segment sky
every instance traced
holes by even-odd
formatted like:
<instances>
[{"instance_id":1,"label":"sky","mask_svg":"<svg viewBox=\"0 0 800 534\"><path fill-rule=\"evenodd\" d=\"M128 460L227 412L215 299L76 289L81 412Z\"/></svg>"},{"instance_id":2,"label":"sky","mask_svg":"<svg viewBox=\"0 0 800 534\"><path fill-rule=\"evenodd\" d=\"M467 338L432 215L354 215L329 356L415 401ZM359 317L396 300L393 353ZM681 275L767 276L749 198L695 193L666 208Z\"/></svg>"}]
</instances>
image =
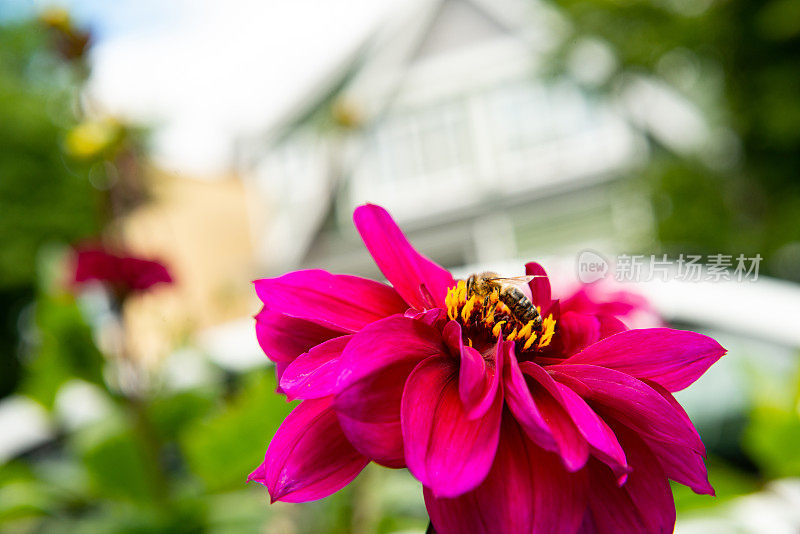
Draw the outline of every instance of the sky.
<instances>
[{"instance_id":1,"label":"sky","mask_svg":"<svg viewBox=\"0 0 800 534\"><path fill-rule=\"evenodd\" d=\"M111 113L154 126L155 160L168 169L203 175L224 173L230 161L232 139L239 136L263 131L324 80L400 5L400 0L122 0L62 0L80 21L90 25L97 39L91 52L92 76L89 87L89 102L94 113ZM45 1L29 1L28 5L45 5Z\"/></svg>"}]
</instances>

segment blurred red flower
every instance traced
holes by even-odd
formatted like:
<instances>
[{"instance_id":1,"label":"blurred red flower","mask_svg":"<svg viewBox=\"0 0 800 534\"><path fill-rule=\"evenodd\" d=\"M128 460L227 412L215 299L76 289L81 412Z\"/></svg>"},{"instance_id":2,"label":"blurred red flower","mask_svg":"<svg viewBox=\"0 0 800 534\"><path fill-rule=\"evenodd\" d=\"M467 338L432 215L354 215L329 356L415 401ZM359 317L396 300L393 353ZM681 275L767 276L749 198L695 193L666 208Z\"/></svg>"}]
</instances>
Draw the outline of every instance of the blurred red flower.
<instances>
[{"instance_id":1,"label":"blurred red flower","mask_svg":"<svg viewBox=\"0 0 800 534\"><path fill-rule=\"evenodd\" d=\"M79 285L93 281L101 282L121 297L132 293L145 291L160 283L172 283L173 279L164 265L158 262L131 256L124 256L113 254L101 248L78 248L75 252L73 281Z\"/></svg>"}]
</instances>

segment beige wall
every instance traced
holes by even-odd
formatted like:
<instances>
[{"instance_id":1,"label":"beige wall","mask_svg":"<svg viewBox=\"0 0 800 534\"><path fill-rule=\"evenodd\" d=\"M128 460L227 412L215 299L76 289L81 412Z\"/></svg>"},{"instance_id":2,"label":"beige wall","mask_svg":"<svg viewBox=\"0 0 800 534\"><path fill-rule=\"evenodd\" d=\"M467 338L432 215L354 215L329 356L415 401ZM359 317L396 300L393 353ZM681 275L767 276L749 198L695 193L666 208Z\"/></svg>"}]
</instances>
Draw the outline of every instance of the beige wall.
<instances>
[{"instance_id":1,"label":"beige wall","mask_svg":"<svg viewBox=\"0 0 800 534\"><path fill-rule=\"evenodd\" d=\"M153 291L131 299L126 310L126 318L129 347L136 356L150 363L158 361L172 349L189 339L196 330L254 313L258 308L250 280L256 277L253 248L243 185L236 177L221 177L210 179L197 179L157 171L153 183L157 184L153 200L130 215L123 225L128 247L137 254L163 261L169 268L176 283L172 286L157 286Z\"/></svg>"}]
</instances>

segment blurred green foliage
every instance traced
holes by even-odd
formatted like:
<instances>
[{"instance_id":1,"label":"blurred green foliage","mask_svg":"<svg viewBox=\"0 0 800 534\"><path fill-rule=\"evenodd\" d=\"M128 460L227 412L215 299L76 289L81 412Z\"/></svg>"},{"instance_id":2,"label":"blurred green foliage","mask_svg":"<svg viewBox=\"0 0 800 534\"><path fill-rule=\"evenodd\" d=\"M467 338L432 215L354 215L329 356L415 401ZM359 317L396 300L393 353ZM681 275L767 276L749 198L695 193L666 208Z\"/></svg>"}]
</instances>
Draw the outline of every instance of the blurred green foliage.
<instances>
[{"instance_id":1,"label":"blurred green foliage","mask_svg":"<svg viewBox=\"0 0 800 534\"><path fill-rule=\"evenodd\" d=\"M12 391L17 381L19 367L17 357L19 322L20 313L33 301L36 282L36 258L41 245L50 242L72 242L96 234L99 228L98 197L88 179L89 168L86 164L68 160L63 154L62 144L68 129L78 121L75 112L76 87L70 67L60 62L47 46L46 36L38 25L31 22L0 26L0 156L0 293L0 398Z\"/></svg>"},{"instance_id":2,"label":"blurred green foliage","mask_svg":"<svg viewBox=\"0 0 800 534\"><path fill-rule=\"evenodd\" d=\"M103 383L102 368L103 356L95 346L91 330L72 296L64 293L54 294L40 292L35 306L31 308L34 316L33 323L28 330L30 339L25 350L26 360L26 370L20 390L46 406L52 407L57 392L60 386L72 379L77 378L99 385Z\"/></svg>"},{"instance_id":3,"label":"blurred green foliage","mask_svg":"<svg viewBox=\"0 0 800 534\"><path fill-rule=\"evenodd\" d=\"M0 211L3 215L0 222L0 289L34 284L36 254L40 246L47 242L70 242L96 233L99 228L97 193L88 180L88 169L85 164L67 160L62 152L62 144L69 128L78 122L75 112L77 93L70 69L49 52L42 30L37 25L24 24L12 26L0 26L0 121L3 126L0 132Z\"/></svg>"},{"instance_id":4,"label":"blurred green foliage","mask_svg":"<svg viewBox=\"0 0 800 534\"><path fill-rule=\"evenodd\" d=\"M800 455L798 455L798 444L800 444L800 365L796 365L795 372L763 384L754 394L755 402L750 418L750 423L744 438L744 447L757 463L766 477L775 478L786 476L800 477Z\"/></svg>"}]
</instances>

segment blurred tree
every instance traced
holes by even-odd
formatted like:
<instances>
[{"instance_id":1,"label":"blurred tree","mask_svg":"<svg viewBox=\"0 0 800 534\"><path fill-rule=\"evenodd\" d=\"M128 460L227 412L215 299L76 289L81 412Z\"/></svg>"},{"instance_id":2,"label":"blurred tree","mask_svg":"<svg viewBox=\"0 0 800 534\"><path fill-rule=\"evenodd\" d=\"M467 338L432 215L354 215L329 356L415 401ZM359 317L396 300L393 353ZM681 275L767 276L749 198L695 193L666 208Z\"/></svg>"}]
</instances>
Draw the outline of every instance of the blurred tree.
<instances>
[{"instance_id":1,"label":"blurred tree","mask_svg":"<svg viewBox=\"0 0 800 534\"><path fill-rule=\"evenodd\" d=\"M657 146L645 179L653 197L657 226L657 237L666 253L691 253L762 254L764 271L775 276L800 280L800 120L800 2L789 0L552 0L567 15L572 27L555 64L568 68L568 58L584 37L591 37L609 46L617 59L615 71L601 87L613 95L631 76L646 75L664 81L699 107L711 126L712 145L692 155L681 155Z\"/></svg>"},{"instance_id":2,"label":"blurred tree","mask_svg":"<svg viewBox=\"0 0 800 534\"><path fill-rule=\"evenodd\" d=\"M49 242L71 242L97 233L99 219L98 194L88 179L89 167L85 162L72 161L64 156L62 146L68 129L76 122L75 105L75 81L70 65L61 62L49 48L46 36L38 24L29 22L0 26L0 125L0 214L0 324L0 397L9 393L16 383L19 365L16 359L19 315L33 299L36 273L35 264L37 252L42 244Z\"/></svg>"}]
</instances>

